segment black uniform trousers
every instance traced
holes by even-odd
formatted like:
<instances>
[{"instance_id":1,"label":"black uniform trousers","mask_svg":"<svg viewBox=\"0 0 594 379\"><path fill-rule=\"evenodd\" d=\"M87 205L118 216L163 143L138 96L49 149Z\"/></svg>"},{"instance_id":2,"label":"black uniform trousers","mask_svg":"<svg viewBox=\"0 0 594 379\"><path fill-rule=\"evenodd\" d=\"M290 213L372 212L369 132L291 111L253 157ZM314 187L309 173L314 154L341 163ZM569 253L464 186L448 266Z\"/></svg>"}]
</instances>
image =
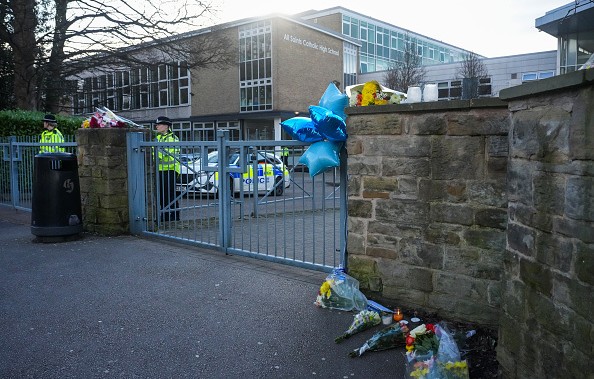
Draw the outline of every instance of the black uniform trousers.
<instances>
[{"instance_id":1,"label":"black uniform trousers","mask_svg":"<svg viewBox=\"0 0 594 379\"><path fill-rule=\"evenodd\" d=\"M159 206L162 212L160 218L161 221L176 221L180 219L179 206L178 201L175 200L176 196L176 186L177 172L173 170L168 170L164 171L159 171L159 187L160 191L159 196Z\"/></svg>"}]
</instances>

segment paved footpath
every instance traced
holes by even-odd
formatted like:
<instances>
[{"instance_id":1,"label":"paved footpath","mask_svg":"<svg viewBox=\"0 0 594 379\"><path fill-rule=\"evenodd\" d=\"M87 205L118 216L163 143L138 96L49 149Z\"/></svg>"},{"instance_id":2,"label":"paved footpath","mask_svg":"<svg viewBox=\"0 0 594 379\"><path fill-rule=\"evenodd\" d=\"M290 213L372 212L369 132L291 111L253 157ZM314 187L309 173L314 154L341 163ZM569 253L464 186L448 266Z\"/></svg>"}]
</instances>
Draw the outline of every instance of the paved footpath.
<instances>
[{"instance_id":1,"label":"paved footpath","mask_svg":"<svg viewBox=\"0 0 594 379\"><path fill-rule=\"evenodd\" d=\"M131 236L103 237L83 233L77 241L40 244L30 232L30 213L0 205L0 378L342 378L403 378L405 369L403 349L367 353L359 358L348 358L348 352L362 345L377 329L361 333L338 345L333 340L351 324L354 313L317 308L313 303L318 289L327 274L249 258L225 255L220 252Z\"/></svg>"}]
</instances>

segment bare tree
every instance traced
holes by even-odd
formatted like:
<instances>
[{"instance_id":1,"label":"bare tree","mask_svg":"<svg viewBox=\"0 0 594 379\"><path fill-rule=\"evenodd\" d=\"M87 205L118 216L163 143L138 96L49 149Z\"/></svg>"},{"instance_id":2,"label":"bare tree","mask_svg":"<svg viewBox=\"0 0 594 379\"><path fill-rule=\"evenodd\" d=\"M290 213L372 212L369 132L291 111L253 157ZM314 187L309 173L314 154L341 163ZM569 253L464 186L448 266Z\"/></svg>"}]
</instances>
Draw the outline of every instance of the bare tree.
<instances>
[{"instance_id":1,"label":"bare tree","mask_svg":"<svg viewBox=\"0 0 594 379\"><path fill-rule=\"evenodd\" d=\"M0 16L3 22L0 28L0 42L7 42L13 51L15 67L14 89L22 89L23 94L17 94L17 108L34 109L42 106L34 100L44 98L44 109L58 111L61 98L68 89L66 78L72 77L86 70L115 64L128 66L164 63L175 61L185 61L189 68L206 67L223 67L234 63L230 40L222 35L213 38L212 33L200 33L198 21L207 19L213 15L214 9L211 4L200 1L146 0L140 2L125 0L41 0L0 0ZM179 33L188 30L192 32Z\"/></svg>"},{"instance_id":2,"label":"bare tree","mask_svg":"<svg viewBox=\"0 0 594 379\"><path fill-rule=\"evenodd\" d=\"M479 82L483 79L488 77L488 72L481 58L476 54L470 51L461 62L456 73L456 79L461 80L462 82L462 99L466 99L477 98L479 95Z\"/></svg>"},{"instance_id":3,"label":"bare tree","mask_svg":"<svg viewBox=\"0 0 594 379\"><path fill-rule=\"evenodd\" d=\"M384 76L384 85L389 88L402 92L406 92L409 86L420 84L423 81L426 74L426 70L422 64L422 57L417 54L417 45L407 33L404 37L405 44L405 48L402 55L402 59L397 62L388 70Z\"/></svg>"},{"instance_id":4,"label":"bare tree","mask_svg":"<svg viewBox=\"0 0 594 379\"><path fill-rule=\"evenodd\" d=\"M473 52L469 52L461 62L457 70L456 75L456 79L473 78L479 78L477 79L488 77L488 71L482 60L478 55Z\"/></svg>"}]
</instances>

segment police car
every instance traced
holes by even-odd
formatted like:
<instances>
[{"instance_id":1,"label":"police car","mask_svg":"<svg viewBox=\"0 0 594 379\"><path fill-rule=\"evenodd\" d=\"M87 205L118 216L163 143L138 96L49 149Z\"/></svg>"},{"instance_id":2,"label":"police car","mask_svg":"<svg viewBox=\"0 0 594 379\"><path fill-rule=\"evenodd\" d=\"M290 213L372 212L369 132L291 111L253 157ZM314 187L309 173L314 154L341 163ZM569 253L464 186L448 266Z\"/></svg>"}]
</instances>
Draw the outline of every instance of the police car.
<instances>
[{"instance_id":1,"label":"police car","mask_svg":"<svg viewBox=\"0 0 594 379\"><path fill-rule=\"evenodd\" d=\"M238 195L243 189L243 192L249 194L253 193L256 187L258 194L265 194L269 193L276 196L280 196L284 193L284 189L290 187L290 175L282 160L272 153L262 151L257 153L257 172L254 176L254 166L255 154L248 154L245 159L246 164L245 171L241 173L235 172L229 173L229 180L230 190L234 195ZM177 186L177 192L196 192L208 194L218 195L219 189L219 183L218 172L204 171L204 165L202 165L202 171L195 175L192 181ZM240 167L240 157L239 152L232 152L228 158L229 167ZM208 166L217 166L219 158L218 150L208 154Z\"/></svg>"},{"instance_id":2,"label":"police car","mask_svg":"<svg viewBox=\"0 0 594 379\"><path fill-rule=\"evenodd\" d=\"M180 154L178 158L180 163L180 174L178 178L177 191L180 192L187 187L186 184L191 182L198 174L199 176L201 170L200 165L200 158L201 158L199 153L189 153L185 154Z\"/></svg>"}]
</instances>

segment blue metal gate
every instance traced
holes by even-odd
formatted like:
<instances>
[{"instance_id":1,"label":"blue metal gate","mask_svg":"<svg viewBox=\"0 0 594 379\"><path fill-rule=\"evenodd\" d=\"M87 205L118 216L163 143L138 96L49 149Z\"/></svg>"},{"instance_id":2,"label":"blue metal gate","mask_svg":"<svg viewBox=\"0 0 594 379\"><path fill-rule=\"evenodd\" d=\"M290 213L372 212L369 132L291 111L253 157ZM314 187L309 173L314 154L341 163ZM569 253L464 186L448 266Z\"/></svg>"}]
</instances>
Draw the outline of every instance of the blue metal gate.
<instances>
[{"instance_id":1,"label":"blue metal gate","mask_svg":"<svg viewBox=\"0 0 594 379\"><path fill-rule=\"evenodd\" d=\"M34 162L34 156L40 152L40 147L49 145L64 148L65 152L76 153L76 142L74 142L74 136L63 136L67 142L47 144L38 142L39 136L13 136L0 138L0 205L8 205L20 210L31 211L32 195L32 182Z\"/></svg>"},{"instance_id":2,"label":"blue metal gate","mask_svg":"<svg viewBox=\"0 0 594 379\"><path fill-rule=\"evenodd\" d=\"M309 146L298 141L230 141L226 131L219 131L216 141L187 141L164 143L143 140L143 133L128 133L128 158L131 233L175 240L179 242L217 249L229 254L243 255L328 272L339 265L345 267L347 218L346 208L346 151L342 150L340 167L312 177L304 165L299 164L299 157ZM161 205L158 200L165 197L158 183L159 150L178 152L174 155L182 170L176 184L176 197ZM164 212L179 215L172 220L161 217Z\"/></svg>"}]
</instances>

